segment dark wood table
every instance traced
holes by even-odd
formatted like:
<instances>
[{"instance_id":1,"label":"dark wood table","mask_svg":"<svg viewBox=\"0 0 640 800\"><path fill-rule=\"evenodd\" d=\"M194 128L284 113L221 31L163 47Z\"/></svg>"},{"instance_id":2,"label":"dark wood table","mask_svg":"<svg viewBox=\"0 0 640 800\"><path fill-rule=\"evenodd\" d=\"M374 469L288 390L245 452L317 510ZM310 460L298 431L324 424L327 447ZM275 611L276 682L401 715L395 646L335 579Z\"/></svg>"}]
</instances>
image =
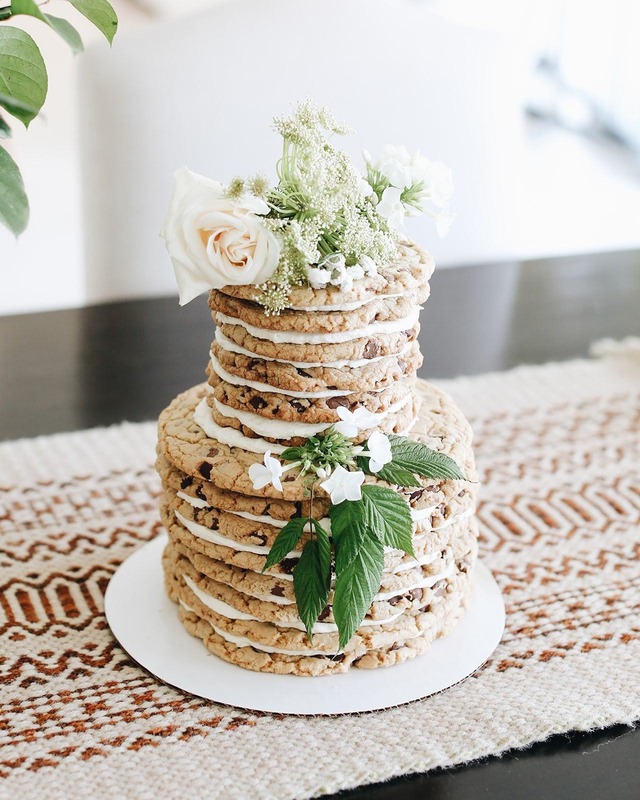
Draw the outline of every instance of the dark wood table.
<instances>
[{"instance_id":1,"label":"dark wood table","mask_svg":"<svg viewBox=\"0 0 640 800\"><path fill-rule=\"evenodd\" d=\"M212 335L212 324L203 297L181 309L174 297L113 303L81 309L0 318L0 440L152 418L181 390L204 379L204 368ZM421 344L425 359L421 377L441 378L505 369L521 363L538 363L586 355L591 342L603 337L619 338L640 334L640 250L468 267L438 271L432 281L432 294L422 318ZM562 735L499 758L487 758L472 766L443 770L342 793L344 798L470 800L485 797L494 800L623 800L640 797L640 732L619 726L599 732Z\"/></svg>"}]
</instances>

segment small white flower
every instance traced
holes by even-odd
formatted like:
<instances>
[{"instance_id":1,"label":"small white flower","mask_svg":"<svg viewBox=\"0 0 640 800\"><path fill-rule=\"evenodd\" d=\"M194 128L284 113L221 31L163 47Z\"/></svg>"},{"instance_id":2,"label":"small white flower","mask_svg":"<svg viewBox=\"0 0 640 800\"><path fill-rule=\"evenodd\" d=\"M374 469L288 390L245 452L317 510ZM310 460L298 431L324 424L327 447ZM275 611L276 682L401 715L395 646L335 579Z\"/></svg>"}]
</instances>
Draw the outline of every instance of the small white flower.
<instances>
[{"instance_id":1,"label":"small white flower","mask_svg":"<svg viewBox=\"0 0 640 800\"><path fill-rule=\"evenodd\" d=\"M307 277L312 288L317 289L323 288L331 281L331 271L329 270L318 267L307 267Z\"/></svg>"},{"instance_id":2,"label":"small white flower","mask_svg":"<svg viewBox=\"0 0 640 800\"><path fill-rule=\"evenodd\" d=\"M360 258L359 263L363 270L366 276L372 276L377 274L377 267L375 261L369 256L365 255Z\"/></svg>"},{"instance_id":3,"label":"small white flower","mask_svg":"<svg viewBox=\"0 0 640 800\"><path fill-rule=\"evenodd\" d=\"M376 426L378 420L377 416L364 407L360 406L352 412L347 407L340 406L336 409L341 421L334 425L335 429L347 438L352 438L356 436L359 430L365 430Z\"/></svg>"},{"instance_id":4,"label":"small white flower","mask_svg":"<svg viewBox=\"0 0 640 800\"><path fill-rule=\"evenodd\" d=\"M376 208L381 217L385 219L390 228L397 230L401 228L404 222L406 210L401 198L402 193L402 189L392 186L388 186L384 191Z\"/></svg>"},{"instance_id":5,"label":"small white flower","mask_svg":"<svg viewBox=\"0 0 640 800\"><path fill-rule=\"evenodd\" d=\"M271 483L278 491L282 491L282 485L280 479L283 472L283 466L279 461L271 456L271 452L267 451L264 455L264 460L263 464L255 463L250 466L248 471L255 490L259 490Z\"/></svg>"},{"instance_id":6,"label":"small white flower","mask_svg":"<svg viewBox=\"0 0 640 800\"><path fill-rule=\"evenodd\" d=\"M337 466L329 478L319 485L329 494L333 505L337 505L346 500L356 501L361 499L362 495L361 487L366 477L362 471L356 471L350 472L341 466Z\"/></svg>"},{"instance_id":7,"label":"small white flower","mask_svg":"<svg viewBox=\"0 0 640 800\"><path fill-rule=\"evenodd\" d=\"M410 186L414 181L415 166L414 157L410 155L405 146L387 145L383 150L381 158L376 166L379 172L386 177L392 186L399 188L404 188Z\"/></svg>"},{"instance_id":8,"label":"small white flower","mask_svg":"<svg viewBox=\"0 0 640 800\"><path fill-rule=\"evenodd\" d=\"M316 470L316 474L318 478L324 480L328 478L330 474L330 470L320 467L319 466Z\"/></svg>"},{"instance_id":9,"label":"small white flower","mask_svg":"<svg viewBox=\"0 0 640 800\"><path fill-rule=\"evenodd\" d=\"M370 470L375 473L379 471L384 466L392 461L391 443L386 435L379 431L375 431L369 438L367 444L368 453L370 458L369 465Z\"/></svg>"}]
</instances>

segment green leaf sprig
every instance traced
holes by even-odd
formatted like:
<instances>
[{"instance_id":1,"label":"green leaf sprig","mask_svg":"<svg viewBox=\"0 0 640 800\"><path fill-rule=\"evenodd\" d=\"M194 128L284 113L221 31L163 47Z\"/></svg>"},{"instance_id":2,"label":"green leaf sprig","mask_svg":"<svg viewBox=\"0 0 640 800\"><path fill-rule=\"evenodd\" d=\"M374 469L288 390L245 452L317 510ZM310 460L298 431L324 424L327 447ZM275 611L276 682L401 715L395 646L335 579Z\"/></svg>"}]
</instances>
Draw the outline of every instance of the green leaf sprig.
<instances>
[{"instance_id":1,"label":"green leaf sprig","mask_svg":"<svg viewBox=\"0 0 640 800\"><path fill-rule=\"evenodd\" d=\"M306 528L310 534L293 573L295 595L299 614L304 623L308 637L312 641L314 624L329 602L333 578L332 611L339 635L339 649L343 649L360 626L379 590L384 564L384 547L390 547L414 556L412 541L413 523L408 502L394 489L376 484L363 484L360 499L343 501L330 507L331 534L313 515L314 492L319 479L338 466L357 468L396 487L412 487L421 485L418 476L438 480L465 480L465 476L453 459L418 442L399 436L390 436L392 459L377 472L371 472L366 446L358 447L332 428L323 436L310 437L304 445L287 449L280 455L284 460L300 462L301 474L309 476L310 498L309 516L291 519L278 534L265 561L263 571L272 568L295 550Z\"/></svg>"},{"instance_id":2,"label":"green leaf sprig","mask_svg":"<svg viewBox=\"0 0 640 800\"><path fill-rule=\"evenodd\" d=\"M1 24L8 19L19 16L30 16L48 25L70 46L74 54L82 52L83 44L80 35L73 25L65 19L45 13L35 0L11 0L10 4L0 7L0 108L27 126L39 113L47 96L48 86L48 75L40 49L32 37L20 28ZM17 236L27 227L29 216L29 205L20 171L16 163L4 148L0 147L0 222ZM108 0L67 0L75 9L98 28L111 44L117 30L118 20L115 12ZM11 129L4 116L0 113L0 138L11 138Z\"/></svg>"}]
</instances>

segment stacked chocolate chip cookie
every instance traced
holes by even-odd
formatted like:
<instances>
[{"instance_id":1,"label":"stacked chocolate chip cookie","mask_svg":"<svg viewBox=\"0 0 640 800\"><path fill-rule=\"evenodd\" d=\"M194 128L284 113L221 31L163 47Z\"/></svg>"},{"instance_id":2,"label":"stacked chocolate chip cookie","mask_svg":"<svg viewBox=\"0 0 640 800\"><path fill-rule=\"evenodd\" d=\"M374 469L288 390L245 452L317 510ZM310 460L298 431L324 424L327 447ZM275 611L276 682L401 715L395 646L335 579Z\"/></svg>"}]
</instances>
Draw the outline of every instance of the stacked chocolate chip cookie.
<instances>
[{"instance_id":1,"label":"stacked chocolate chip cookie","mask_svg":"<svg viewBox=\"0 0 640 800\"><path fill-rule=\"evenodd\" d=\"M422 360L417 340L419 307L428 298L432 261L419 247L403 244L396 262L345 288L293 288L284 312L270 315L255 299L256 286L236 286L210 291L209 302L216 328L207 370L208 381L181 394L160 416L157 467L163 482L162 519L170 540L163 555L167 589L187 630L220 658L253 670L313 676L345 671L351 666L371 668L396 664L426 651L434 639L450 632L464 612L471 594L476 556L475 479L470 427L447 394L415 377ZM310 515L308 485L295 468L282 475L281 490L271 483L257 490L248 472L252 464L261 463L267 451L275 456L324 432L341 419L341 408L353 412L362 408L374 415L372 428L358 432L354 441L364 441L374 430L409 437L455 459L468 481L419 479L420 486L392 487L408 501L413 522L413 555L386 547L381 585L363 622L343 649L339 648L331 595L309 638L296 607L293 574L309 534L277 565L263 572L267 555L278 534L291 519ZM320 490L314 498L313 515L329 528L330 498ZM391 486L370 474L367 482Z\"/></svg>"}]
</instances>

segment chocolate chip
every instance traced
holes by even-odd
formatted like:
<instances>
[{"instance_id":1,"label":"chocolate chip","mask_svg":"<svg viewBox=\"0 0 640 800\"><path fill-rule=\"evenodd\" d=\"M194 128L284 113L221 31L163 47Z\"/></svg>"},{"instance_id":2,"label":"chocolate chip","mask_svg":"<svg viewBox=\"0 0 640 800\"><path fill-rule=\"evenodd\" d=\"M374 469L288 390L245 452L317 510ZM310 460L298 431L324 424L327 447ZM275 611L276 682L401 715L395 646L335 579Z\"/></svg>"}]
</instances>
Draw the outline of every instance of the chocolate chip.
<instances>
[{"instance_id":1,"label":"chocolate chip","mask_svg":"<svg viewBox=\"0 0 640 800\"><path fill-rule=\"evenodd\" d=\"M412 492L409 496L409 502L413 502L419 499L422 495L424 491L424 489L419 489L419 490Z\"/></svg>"},{"instance_id":2,"label":"chocolate chip","mask_svg":"<svg viewBox=\"0 0 640 800\"><path fill-rule=\"evenodd\" d=\"M345 654L344 653L340 653L332 656L331 656L330 660L334 662L338 663L342 662L345 658Z\"/></svg>"},{"instance_id":3,"label":"chocolate chip","mask_svg":"<svg viewBox=\"0 0 640 800\"><path fill-rule=\"evenodd\" d=\"M407 596L411 599L414 600L421 598L422 594L422 588L415 588L409 592Z\"/></svg>"},{"instance_id":4,"label":"chocolate chip","mask_svg":"<svg viewBox=\"0 0 640 800\"><path fill-rule=\"evenodd\" d=\"M284 589L281 585L277 585L272 588L270 593L275 596L280 597L284 597Z\"/></svg>"},{"instance_id":5,"label":"chocolate chip","mask_svg":"<svg viewBox=\"0 0 640 800\"><path fill-rule=\"evenodd\" d=\"M404 333L408 340L412 341L415 337L415 330L411 329L409 330L405 330Z\"/></svg>"},{"instance_id":6,"label":"chocolate chip","mask_svg":"<svg viewBox=\"0 0 640 800\"><path fill-rule=\"evenodd\" d=\"M295 504L295 512L293 516L294 518L298 518L302 516L303 505L301 501L296 501Z\"/></svg>"},{"instance_id":7,"label":"chocolate chip","mask_svg":"<svg viewBox=\"0 0 640 800\"><path fill-rule=\"evenodd\" d=\"M250 398L249 404L256 410L265 408L269 404L262 397L255 395Z\"/></svg>"},{"instance_id":8,"label":"chocolate chip","mask_svg":"<svg viewBox=\"0 0 640 800\"><path fill-rule=\"evenodd\" d=\"M254 370L259 366L261 362L255 359L251 359L248 365L248 369L253 370Z\"/></svg>"},{"instance_id":9,"label":"chocolate chip","mask_svg":"<svg viewBox=\"0 0 640 800\"><path fill-rule=\"evenodd\" d=\"M207 462L202 462L198 468L199 473L207 480L209 480L211 475L212 465Z\"/></svg>"},{"instance_id":10,"label":"chocolate chip","mask_svg":"<svg viewBox=\"0 0 640 800\"><path fill-rule=\"evenodd\" d=\"M197 497L204 501L208 502L206 496L203 491L202 486L198 485L195 490L195 493Z\"/></svg>"},{"instance_id":11,"label":"chocolate chip","mask_svg":"<svg viewBox=\"0 0 640 800\"><path fill-rule=\"evenodd\" d=\"M214 517L208 527L212 530L218 530L219 528L219 519Z\"/></svg>"},{"instance_id":12,"label":"chocolate chip","mask_svg":"<svg viewBox=\"0 0 640 800\"><path fill-rule=\"evenodd\" d=\"M309 378L313 377L312 375L304 370L300 369L296 369L296 372L301 376Z\"/></svg>"},{"instance_id":13,"label":"chocolate chip","mask_svg":"<svg viewBox=\"0 0 640 800\"><path fill-rule=\"evenodd\" d=\"M280 566L282 570L285 574L291 574L296 566L299 560L298 558L287 558L280 561Z\"/></svg>"},{"instance_id":14,"label":"chocolate chip","mask_svg":"<svg viewBox=\"0 0 640 800\"><path fill-rule=\"evenodd\" d=\"M187 488L192 484L194 480L192 476L187 476L182 480L180 485L183 490Z\"/></svg>"},{"instance_id":15,"label":"chocolate chip","mask_svg":"<svg viewBox=\"0 0 640 800\"><path fill-rule=\"evenodd\" d=\"M256 541L261 545L265 544L267 540L267 536L265 534L261 534L256 531L255 531L250 534L251 538Z\"/></svg>"},{"instance_id":16,"label":"chocolate chip","mask_svg":"<svg viewBox=\"0 0 640 800\"><path fill-rule=\"evenodd\" d=\"M431 493L440 491L439 490L439 485L429 485L425 487L424 486L424 491L433 492Z\"/></svg>"},{"instance_id":17,"label":"chocolate chip","mask_svg":"<svg viewBox=\"0 0 640 800\"><path fill-rule=\"evenodd\" d=\"M318 619L319 621L323 621L327 619L331 613L332 609L332 605L327 605L322 611L319 616Z\"/></svg>"},{"instance_id":18,"label":"chocolate chip","mask_svg":"<svg viewBox=\"0 0 640 800\"><path fill-rule=\"evenodd\" d=\"M336 390L337 388L337 386L333 385L328 385L327 388L329 390Z\"/></svg>"},{"instance_id":19,"label":"chocolate chip","mask_svg":"<svg viewBox=\"0 0 640 800\"><path fill-rule=\"evenodd\" d=\"M299 400L293 399L289 401L290 406L295 409L299 414L305 412L307 407Z\"/></svg>"},{"instance_id":20,"label":"chocolate chip","mask_svg":"<svg viewBox=\"0 0 640 800\"><path fill-rule=\"evenodd\" d=\"M402 373L406 372L409 366L409 364L406 360L398 359L397 364Z\"/></svg>"},{"instance_id":21,"label":"chocolate chip","mask_svg":"<svg viewBox=\"0 0 640 800\"><path fill-rule=\"evenodd\" d=\"M208 456L209 458L213 458L218 455L219 451L219 449L215 448L211 448L208 452Z\"/></svg>"},{"instance_id":22,"label":"chocolate chip","mask_svg":"<svg viewBox=\"0 0 640 800\"><path fill-rule=\"evenodd\" d=\"M390 605L394 606L401 602L403 598L402 594L389 599L388 602Z\"/></svg>"},{"instance_id":23,"label":"chocolate chip","mask_svg":"<svg viewBox=\"0 0 640 800\"><path fill-rule=\"evenodd\" d=\"M458 493L459 498L465 496L467 492L466 492L465 488Z\"/></svg>"},{"instance_id":24,"label":"chocolate chip","mask_svg":"<svg viewBox=\"0 0 640 800\"><path fill-rule=\"evenodd\" d=\"M424 606L419 609L420 612L426 612L430 611L430 606L429 604Z\"/></svg>"},{"instance_id":25,"label":"chocolate chip","mask_svg":"<svg viewBox=\"0 0 640 800\"><path fill-rule=\"evenodd\" d=\"M435 596L439 597L443 596L446 592L447 585L447 581L443 579L439 581L432 586L432 590Z\"/></svg>"},{"instance_id":26,"label":"chocolate chip","mask_svg":"<svg viewBox=\"0 0 640 800\"><path fill-rule=\"evenodd\" d=\"M337 397L331 397L326 400L326 405L331 409L335 409L340 406L345 407L349 407L349 400L343 396Z\"/></svg>"},{"instance_id":27,"label":"chocolate chip","mask_svg":"<svg viewBox=\"0 0 640 800\"><path fill-rule=\"evenodd\" d=\"M380 347L379 343L375 340L369 340L365 346L363 352L363 357L368 359L376 357L380 351Z\"/></svg>"}]
</instances>

